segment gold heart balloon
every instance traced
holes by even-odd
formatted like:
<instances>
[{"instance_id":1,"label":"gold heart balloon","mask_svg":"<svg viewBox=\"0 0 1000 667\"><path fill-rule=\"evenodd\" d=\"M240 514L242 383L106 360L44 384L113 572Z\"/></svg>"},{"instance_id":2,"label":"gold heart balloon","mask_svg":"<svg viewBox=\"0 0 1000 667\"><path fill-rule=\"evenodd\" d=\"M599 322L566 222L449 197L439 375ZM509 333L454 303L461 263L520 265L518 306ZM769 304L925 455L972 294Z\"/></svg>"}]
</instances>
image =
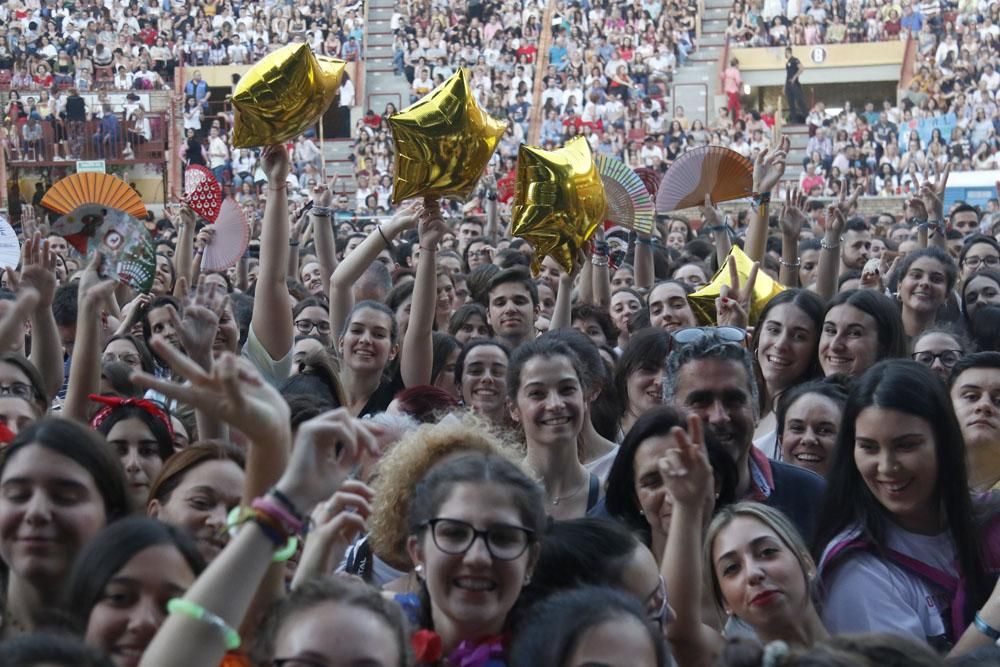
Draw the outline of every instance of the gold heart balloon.
<instances>
[{"instance_id":1,"label":"gold heart balloon","mask_svg":"<svg viewBox=\"0 0 1000 667\"><path fill-rule=\"evenodd\" d=\"M388 119L396 145L397 155L392 196L392 204L414 197L468 196L474 188L506 129L507 123L489 116L477 104L472 94L467 71L461 67L455 74L419 101Z\"/></svg>"},{"instance_id":2,"label":"gold heart balloon","mask_svg":"<svg viewBox=\"0 0 1000 667\"><path fill-rule=\"evenodd\" d=\"M516 193L512 209L512 234L530 242L534 249L533 271L537 274L544 256L553 256L567 272L571 272L578 252L590 238L604 219L606 204L604 186L586 139L581 136L570 140L562 148L552 151L521 144L517 164Z\"/></svg>"},{"instance_id":3,"label":"gold heart balloon","mask_svg":"<svg viewBox=\"0 0 1000 667\"><path fill-rule=\"evenodd\" d=\"M235 109L233 140L234 147L246 148L279 143L293 138L305 131L327 110L337 93L346 63L335 59L315 56L307 44L289 44L267 55L250 68L237 85L231 98Z\"/></svg>"},{"instance_id":4,"label":"gold heart balloon","mask_svg":"<svg viewBox=\"0 0 1000 667\"><path fill-rule=\"evenodd\" d=\"M723 285L732 286L727 259L708 284L688 296L688 300L701 325L715 326L717 318L715 302ZM782 286L761 269L757 274L748 314L749 326L755 326L763 309L772 298L784 290ZM737 272L741 285L745 285L753 266L753 262L738 246L734 245L729 255L735 259Z\"/></svg>"}]
</instances>

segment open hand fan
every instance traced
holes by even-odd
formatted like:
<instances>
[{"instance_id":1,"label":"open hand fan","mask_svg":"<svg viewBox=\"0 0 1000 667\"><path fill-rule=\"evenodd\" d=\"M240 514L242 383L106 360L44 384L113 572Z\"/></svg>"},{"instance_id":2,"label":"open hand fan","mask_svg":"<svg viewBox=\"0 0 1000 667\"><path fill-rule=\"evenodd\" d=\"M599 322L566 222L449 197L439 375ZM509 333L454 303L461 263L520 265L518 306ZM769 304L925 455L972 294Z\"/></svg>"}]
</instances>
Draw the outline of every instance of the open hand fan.
<instances>
[{"instance_id":1,"label":"open hand fan","mask_svg":"<svg viewBox=\"0 0 1000 667\"><path fill-rule=\"evenodd\" d=\"M147 211L139 194L123 180L117 177L102 173L85 172L71 175L58 181L50 188L41 201L43 206L59 214L65 215L86 204L95 204L104 208L120 210L136 218L146 218Z\"/></svg>"},{"instance_id":2,"label":"open hand fan","mask_svg":"<svg viewBox=\"0 0 1000 667\"><path fill-rule=\"evenodd\" d=\"M633 170L642 180L651 197L655 198L658 190L661 178L660 173L649 167L640 167Z\"/></svg>"},{"instance_id":3,"label":"open hand fan","mask_svg":"<svg viewBox=\"0 0 1000 667\"><path fill-rule=\"evenodd\" d=\"M20 260L20 253L21 247L16 233L5 216L0 215L0 268L5 267L17 267Z\"/></svg>"},{"instance_id":4,"label":"open hand fan","mask_svg":"<svg viewBox=\"0 0 1000 667\"><path fill-rule=\"evenodd\" d=\"M654 217L653 201L641 178L622 161L613 157L602 154L596 154L595 161L604 186L607 203L606 220L639 232L650 233L653 227Z\"/></svg>"},{"instance_id":5,"label":"open hand fan","mask_svg":"<svg viewBox=\"0 0 1000 667\"><path fill-rule=\"evenodd\" d=\"M250 232L248 223L241 207L231 198L226 198L222 203L215 224L211 226L214 232L210 241L206 246L203 253L201 267L203 271L222 271L234 266L246 250L249 242Z\"/></svg>"},{"instance_id":6,"label":"open hand fan","mask_svg":"<svg viewBox=\"0 0 1000 667\"><path fill-rule=\"evenodd\" d=\"M508 203L513 199L516 192L516 170L512 170L508 175L502 178L497 181L497 196L499 201L503 203Z\"/></svg>"},{"instance_id":7,"label":"open hand fan","mask_svg":"<svg viewBox=\"0 0 1000 667\"><path fill-rule=\"evenodd\" d=\"M206 220L214 223L217 219L222 201L222 190L212 171L202 165L191 165L185 170L184 179L184 200L192 210Z\"/></svg>"},{"instance_id":8,"label":"open hand fan","mask_svg":"<svg viewBox=\"0 0 1000 667\"><path fill-rule=\"evenodd\" d=\"M102 277L116 280L144 293L151 289L156 266L155 250L150 236L143 223L124 211L89 204L77 208L60 218L53 224L52 232L65 237L68 244L84 258L88 258L100 250L105 259L97 270Z\"/></svg>"},{"instance_id":9,"label":"open hand fan","mask_svg":"<svg viewBox=\"0 0 1000 667\"><path fill-rule=\"evenodd\" d=\"M663 214L686 208L704 205L705 194L710 194L713 203L751 196L753 166L750 160L733 150L718 146L706 146L694 149L681 155L666 172L660 184L656 198L656 212Z\"/></svg>"}]
</instances>

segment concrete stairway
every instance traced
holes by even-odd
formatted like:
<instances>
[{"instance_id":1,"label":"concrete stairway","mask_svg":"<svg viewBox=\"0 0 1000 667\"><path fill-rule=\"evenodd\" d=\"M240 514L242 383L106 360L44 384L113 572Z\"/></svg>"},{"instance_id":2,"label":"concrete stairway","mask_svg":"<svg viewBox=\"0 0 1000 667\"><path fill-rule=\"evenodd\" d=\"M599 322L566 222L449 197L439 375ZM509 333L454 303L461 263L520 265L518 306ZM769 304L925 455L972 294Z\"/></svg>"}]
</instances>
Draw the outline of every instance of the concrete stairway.
<instances>
[{"instance_id":1,"label":"concrete stairway","mask_svg":"<svg viewBox=\"0 0 1000 667\"><path fill-rule=\"evenodd\" d=\"M689 54L688 61L675 72L673 81L671 106L668 112L672 117L673 109L678 105L684 108L685 116L691 120L700 119L706 124L715 117L717 105L725 102L720 100L718 60L725 48L727 17L732 5L732 0L704 0L704 12L701 18L701 33L696 50Z\"/></svg>"},{"instance_id":2,"label":"concrete stairway","mask_svg":"<svg viewBox=\"0 0 1000 667\"><path fill-rule=\"evenodd\" d=\"M328 140L323 147L323 156L328 177L338 174L337 191L348 195L352 203L356 187L354 162L350 159L353 149L354 126L369 108L380 115L390 102L399 110L409 105L410 86L404 75L395 73L393 62L391 19L398 0L367 0L365 40L362 51L364 58L364 81L358 87L358 95L355 106L351 111L352 139Z\"/></svg>"}]
</instances>

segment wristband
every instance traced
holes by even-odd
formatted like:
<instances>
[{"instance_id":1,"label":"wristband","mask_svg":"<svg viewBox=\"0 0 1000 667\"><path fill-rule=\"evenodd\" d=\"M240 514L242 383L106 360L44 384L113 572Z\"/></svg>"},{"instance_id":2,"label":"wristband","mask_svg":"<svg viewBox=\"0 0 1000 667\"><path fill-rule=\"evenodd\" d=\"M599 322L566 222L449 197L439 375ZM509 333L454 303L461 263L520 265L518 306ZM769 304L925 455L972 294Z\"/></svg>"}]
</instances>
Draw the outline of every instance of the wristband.
<instances>
[{"instance_id":1,"label":"wristband","mask_svg":"<svg viewBox=\"0 0 1000 667\"><path fill-rule=\"evenodd\" d=\"M223 637L227 650L236 650L241 644L239 633L220 617L194 602L183 598L173 598L167 602L167 609L169 613L183 615L208 624L217 629Z\"/></svg>"},{"instance_id":2,"label":"wristband","mask_svg":"<svg viewBox=\"0 0 1000 667\"><path fill-rule=\"evenodd\" d=\"M377 230L379 234L382 238L385 244L386 248L391 250L391 243L385 235L381 228L381 225L377 225Z\"/></svg>"},{"instance_id":3,"label":"wristband","mask_svg":"<svg viewBox=\"0 0 1000 667\"><path fill-rule=\"evenodd\" d=\"M778 260L780 265L785 266L791 268L799 268L801 265L801 260L797 259L793 262L788 262L779 256Z\"/></svg>"},{"instance_id":4,"label":"wristband","mask_svg":"<svg viewBox=\"0 0 1000 667\"><path fill-rule=\"evenodd\" d=\"M332 209L328 207L314 206L311 209L311 214L320 217L330 217L332 214Z\"/></svg>"},{"instance_id":5,"label":"wristband","mask_svg":"<svg viewBox=\"0 0 1000 667\"><path fill-rule=\"evenodd\" d=\"M304 523L309 519L301 512L290 498L283 492L276 487L271 487L268 492L272 496L278 501L298 520Z\"/></svg>"},{"instance_id":6,"label":"wristband","mask_svg":"<svg viewBox=\"0 0 1000 667\"><path fill-rule=\"evenodd\" d=\"M296 240L289 240L288 245L293 247L298 246L299 246L300 242Z\"/></svg>"},{"instance_id":7,"label":"wristband","mask_svg":"<svg viewBox=\"0 0 1000 667\"><path fill-rule=\"evenodd\" d=\"M246 523L253 521L258 524L265 536L273 542L278 549L272 557L272 562L285 562L294 555L298 548L299 542L298 538L294 536L289 537L283 542L279 533L273 526L268 524L266 519L255 510L236 505L227 516L227 531L231 539L236 537L239 528Z\"/></svg>"},{"instance_id":8,"label":"wristband","mask_svg":"<svg viewBox=\"0 0 1000 667\"><path fill-rule=\"evenodd\" d=\"M987 623L977 611L974 617L974 623L977 629L983 634L994 641L1000 640L1000 631Z\"/></svg>"},{"instance_id":9,"label":"wristband","mask_svg":"<svg viewBox=\"0 0 1000 667\"><path fill-rule=\"evenodd\" d=\"M825 239L821 239L820 244L822 249L830 250L834 250L838 249L841 245L839 241L836 243L828 243Z\"/></svg>"},{"instance_id":10,"label":"wristband","mask_svg":"<svg viewBox=\"0 0 1000 667\"><path fill-rule=\"evenodd\" d=\"M487 199L491 201L497 201L497 194L494 192L488 192L486 196Z\"/></svg>"},{"instance_id":11,"label":"wristband","mask_svg":"<svg viewBox=\"0 0 1000 667\"><path fill-rule=\"evenodd\" d=\"M264 496L254 499L251 506L262 515L268 519L279 522L281 527L287 535L301 534L305 525L304 521L297 518L286 508L272 496ZM283 544L285 540L281 540L278 544Z\"/></svg>"},{"instance_id":12,"label":"wristband","mask_svg":"<svg viewBox=\"0 0 1000 667\"><path fill-rule=\"evenodd\" d=\"M636 243L643 245L654 246L656 245L655 239L653 237L645 238L640 236L636 238Z\"/></svg>"},{"instance_id":13,"label":"wristband","mask_svg":"<svg viewBox=\"0 0 1000 667\"><path fill-rule=\"evenodd\" d=\"M594 255L591 259L592 265L599 268L607 268L609 265L609 259L605 256Z\"/></svg>"}]
</instances>

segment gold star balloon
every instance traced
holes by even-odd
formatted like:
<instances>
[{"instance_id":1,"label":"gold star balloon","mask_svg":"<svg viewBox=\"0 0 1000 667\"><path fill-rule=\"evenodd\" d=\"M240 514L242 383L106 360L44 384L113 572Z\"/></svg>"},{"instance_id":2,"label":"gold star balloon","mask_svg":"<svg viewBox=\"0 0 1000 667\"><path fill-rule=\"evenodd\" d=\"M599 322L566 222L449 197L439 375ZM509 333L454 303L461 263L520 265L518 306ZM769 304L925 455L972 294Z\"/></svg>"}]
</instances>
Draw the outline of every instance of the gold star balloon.
<instances>
[{"instance_id":1,"label":"gold star balloon","mask_svg":"<svg viewBox=\"0 0 1000 667\"><path fill-rule=\"evenodd\" d=\"M567 272L571 272L577 253L590 238L604 219L606 204L604 186L586 139L581 136L568 141L562 148L552 151L525 145L520 146L517 168L516 194L512 209L512 234L530 242L534 249L533 271L537 274L544 256L553 256Z\"/></svg>"},{"instance_id":2,"label":"gold star balloon","mask_svg":"<svg viewBox=\"0 0 1000 667\"><path fill-rule=\"evenodd\" d=\"M708 284L688 296L688 300L701 325L714 326L717 318L715 300L720 296L721 286L726 285L731 286L730 272L727 259ZM755 326L763 309L772 298L785 289L762 270L758 270L748 314L749 326ZM745 285L753 267L753 262L738 246L734 245L729 256L735 259L737 272L741 285Z\"/></svg>"},{"instance_id":3,"label":"gold star balloon","mask_svg":"<svg viewBox=\"0 0 1000 667\"><path fill-rule=\"evenodd\" d=\"M463 198L470 194L485 168L507 126L506 122L491 117L478 106L472 94L467 71L461 67L455 74L419 101L388 119L396 145L397 155L392 197L393 205L413 197L436 197L453 196Z\"/></svg>"},{"instance_id":4,"label":"gold star balloon","mask_svg":"<svg viewBox=\"0 0 1000 667\"><path fill-rule=\"evenodd\" d=\"M315 56L307 44L297 43L285 46L267 55L250 68L237 85L231 98L235 109L233 146L243 148L276 144L293 138L305 131L327 110L337 93L346 63L335 59Z\"/></svg>"}]
</instances>

